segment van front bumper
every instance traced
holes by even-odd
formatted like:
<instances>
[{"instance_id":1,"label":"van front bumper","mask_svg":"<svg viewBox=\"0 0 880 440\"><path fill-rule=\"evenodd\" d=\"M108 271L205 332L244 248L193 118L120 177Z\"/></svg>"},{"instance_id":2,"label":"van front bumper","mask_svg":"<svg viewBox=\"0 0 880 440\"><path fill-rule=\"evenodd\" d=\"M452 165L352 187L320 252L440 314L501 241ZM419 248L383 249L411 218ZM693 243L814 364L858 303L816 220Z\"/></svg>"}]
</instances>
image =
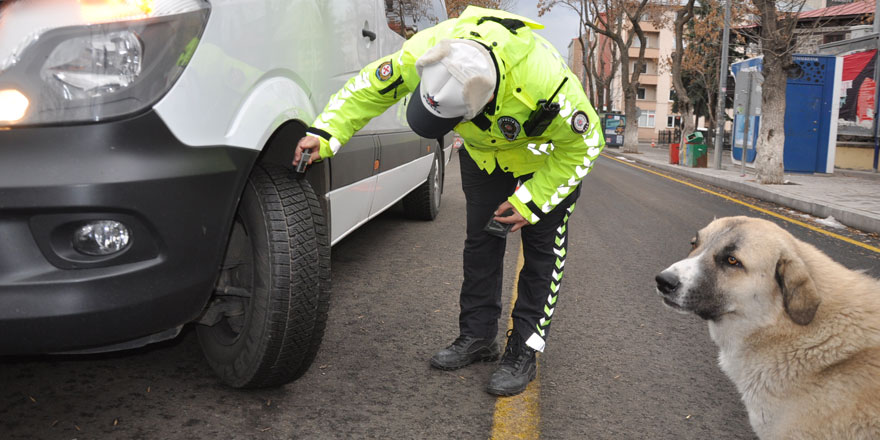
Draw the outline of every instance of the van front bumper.
<instances>
[{"instance_id":1,"label":"van front bumper","mask_svg":"<svg viewBox=\"0 0 880 440\"><path fill-rule=\"evenodd\" d=\"M118 121L81 125L0 130L0 354L30 354L88 350L102 347L125 348L173 336L180 326L198 317L211 295L240 193L258 152L224 146L192 148L179 142L154 112ZM130 245L118 254L96 258L73 251L71 232L89 220L116 220L126 225L131 232Z\"/></svg>"}]
</instances>

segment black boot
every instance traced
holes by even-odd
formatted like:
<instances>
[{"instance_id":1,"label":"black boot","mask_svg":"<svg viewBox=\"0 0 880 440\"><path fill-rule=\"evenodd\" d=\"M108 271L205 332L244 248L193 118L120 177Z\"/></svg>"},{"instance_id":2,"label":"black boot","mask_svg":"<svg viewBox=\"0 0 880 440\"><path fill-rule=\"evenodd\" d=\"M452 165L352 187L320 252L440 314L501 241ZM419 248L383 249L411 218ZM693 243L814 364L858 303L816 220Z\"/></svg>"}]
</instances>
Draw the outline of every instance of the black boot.
<instances>
[{"instance_id":1,"label":"black boot","mask_svg":"<svg viewBox=\"0 0 880 440\"><path fill-rule=\"evenodd\" d=\"M525 342L517 332L509 330L507 345L498 369L491 376L487 389L488 393L499 396L511 396L519 394L525 390L528 385L536 376L536 352L525 344Z\"/></svg>"},{"instance_id":2,"label":"black boot","mask_svg":"<svg viewBox=\"0 0 880 440\"><path fill-rule=\"evenodd\" d=\"M498 359L499 353L498 345L494 338L479 338L461 335L452 344L436 353L431 359L430 363L432 367L443 370L453 370L464 367L478 361L494 361Z\"/></svg>"}]
</instances>

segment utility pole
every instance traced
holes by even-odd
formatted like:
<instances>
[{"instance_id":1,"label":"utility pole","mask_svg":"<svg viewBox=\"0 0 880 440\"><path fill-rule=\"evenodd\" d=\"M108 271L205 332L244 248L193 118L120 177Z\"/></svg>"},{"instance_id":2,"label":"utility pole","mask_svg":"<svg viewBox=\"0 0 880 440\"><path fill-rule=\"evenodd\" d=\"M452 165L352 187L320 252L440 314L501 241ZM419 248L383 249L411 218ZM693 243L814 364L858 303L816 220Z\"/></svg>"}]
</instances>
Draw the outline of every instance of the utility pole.
<instances>
[{"instance_id":1,"label":"utility pole","mask_svg":"<svg viewBox=\"0 0 880 440\"><path fill-rule=\"evenodd\" d=\"M878 120L878 112L880 112L880 87L875 87L875 92L874 96L875 102L874 125L874 147L873 170L876 174L878 171L878 161L880 161L880 120ZM876 34L880 34L880 20L878 20L878 13L880 13L880 0L875 0L875 11L873 23L873 32ZM878 76L878 72L880 72L880 56L875 62L875 80ZM880 54L880 35L877 40L878 47L876 48Z\"/></svg>"},{"instance_id":2,"label":"utility pole","mask_svg":"<svg viewBox=\"0 0 880 440\"><path fill-rule=\"evenodd\" d=\"M730 14L730 4L732 0L725 0L724 19L721 62L719 73L719 84L718 101L716 113L716 135L715 140L714 163L715 169L721 169L724 131L724 124L725 120L724 115L725 104L727 92L726 91L727 79ZM880 5L880 0L876 0L878 5ZM743 156L743 162L745 162L745 156Z\"/></svg>"}]
</instances>

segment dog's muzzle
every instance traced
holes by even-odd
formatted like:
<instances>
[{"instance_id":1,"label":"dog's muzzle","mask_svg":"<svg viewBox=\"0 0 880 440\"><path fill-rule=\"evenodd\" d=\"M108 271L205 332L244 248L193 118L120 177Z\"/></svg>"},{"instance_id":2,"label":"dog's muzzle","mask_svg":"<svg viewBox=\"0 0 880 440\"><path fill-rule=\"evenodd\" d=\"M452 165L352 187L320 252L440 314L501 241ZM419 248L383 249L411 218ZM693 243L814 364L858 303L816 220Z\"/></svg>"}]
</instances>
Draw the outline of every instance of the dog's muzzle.
<instances>
[{"instance_id":1,"label":"dog's muzzle","mask_svg":"<svg viewBox=\"0 0 880 440\"><path fill-rule=\"evenodd\" d=\"M660 293L665 296L671 296L678 288L681 284L680 280L678 276L668 271L663 271L654 278L657 284L657 288Z\"/></svg>"},{"instance_id":2,"label":"dog's muzzle","mask_svg":"<svg viewBox=\"0 0 880 440\"><path fill-rule=\"evenodd\" d=\"M667 306L679 311L684 311L682 305L679 304L677 291L681 285L681 280L676 274L669 270L665 270L656 276L655 279L657 286L657 291L660 295L663 301Z\"/></svg>"}]
</instances>

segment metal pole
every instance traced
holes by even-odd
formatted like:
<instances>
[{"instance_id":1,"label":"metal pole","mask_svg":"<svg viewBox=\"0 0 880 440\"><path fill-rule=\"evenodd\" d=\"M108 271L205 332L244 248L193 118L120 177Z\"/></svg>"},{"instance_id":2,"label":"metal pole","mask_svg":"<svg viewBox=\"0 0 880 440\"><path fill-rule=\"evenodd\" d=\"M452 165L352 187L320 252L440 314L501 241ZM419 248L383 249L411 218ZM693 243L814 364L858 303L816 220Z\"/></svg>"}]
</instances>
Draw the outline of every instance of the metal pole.
<instances>
[{"instance_id":1,"label":"metal pole","mask_svg":"<svg viewBox=\"0 0 880 440\"><path fill-rule=\"evenodd\" d=\"M753 74L749 74L745 76L748 85L746 89L748 93L746 101L744 116L743 142L741 158L741 177L746 177L746 164L749 141L751 137L749 133L751 115L750 111L753 80L752 82ZM733 146L735 136L732 133L732 144L731 149Z\"/></svg>"},{"instance_id":2,"label":"metal pole","mask_svg":"<svg viewBox=\"0 0 880 440\"><path fill-rule=\"evenodd\" d=\"M714 167L721 170L722 164L722 157L724 130L724 114L727 91L726 92L727 78L729 36L730 6L731 0L725 0L724 21L721 62L719 73L719 84L718 101L716 113L716 131L714 161ZM879 6L880 0L876 0ZM731 142L733 145L733 135Z\"/></svg>"},{"instance_id":3,"label":"metal pole","mask_svg":"<svg viewBox=\"0 0 880 440\"><path fill-rule=\"evenodd\" d=\"M880 0L876 0L875 5L875 18L873 21L873 32L877 33L880 32L880 20L876 19L878 11L879 13L880 11Z\"/></svg>"},{"instance_id":4,"label":"metal pole","mask_svg":"<svg viewBox=\"0 0 880 440\"><path fill-rule=\"evenodd\" d=\"M875 87L875 96L874 131L874 145L873 170L876 174L878 171L878 157L880 157L880 123L878 123L878 112L880 112L880 87ZM873 22L873 33L880 33L880 22L877 18L880 11L880 0L875 0L875 12ZM875 85L877 82L878 76L880 76L880 69L877 68L880 66L880 36L877 40L877 58L875 61L875 70L874 75Z\"/></svg>"},{"instance_id":5,"label":"metal pole","mask_svg":"<svg viewBox=\"0 0 880 440\"><path fill-rule=\"evenodd\" d=\"M875 89L875 102L874 125L874 145L873 168L873 172L876 173L878 172L878 157L880 157L880 124L878 124L878 113L880 113L880 103L878 97L877 91ZM878 57L880 57L880 50L878 50ZM875 69L877 68L875 63Z\"/></svg>"}]
</instances>

